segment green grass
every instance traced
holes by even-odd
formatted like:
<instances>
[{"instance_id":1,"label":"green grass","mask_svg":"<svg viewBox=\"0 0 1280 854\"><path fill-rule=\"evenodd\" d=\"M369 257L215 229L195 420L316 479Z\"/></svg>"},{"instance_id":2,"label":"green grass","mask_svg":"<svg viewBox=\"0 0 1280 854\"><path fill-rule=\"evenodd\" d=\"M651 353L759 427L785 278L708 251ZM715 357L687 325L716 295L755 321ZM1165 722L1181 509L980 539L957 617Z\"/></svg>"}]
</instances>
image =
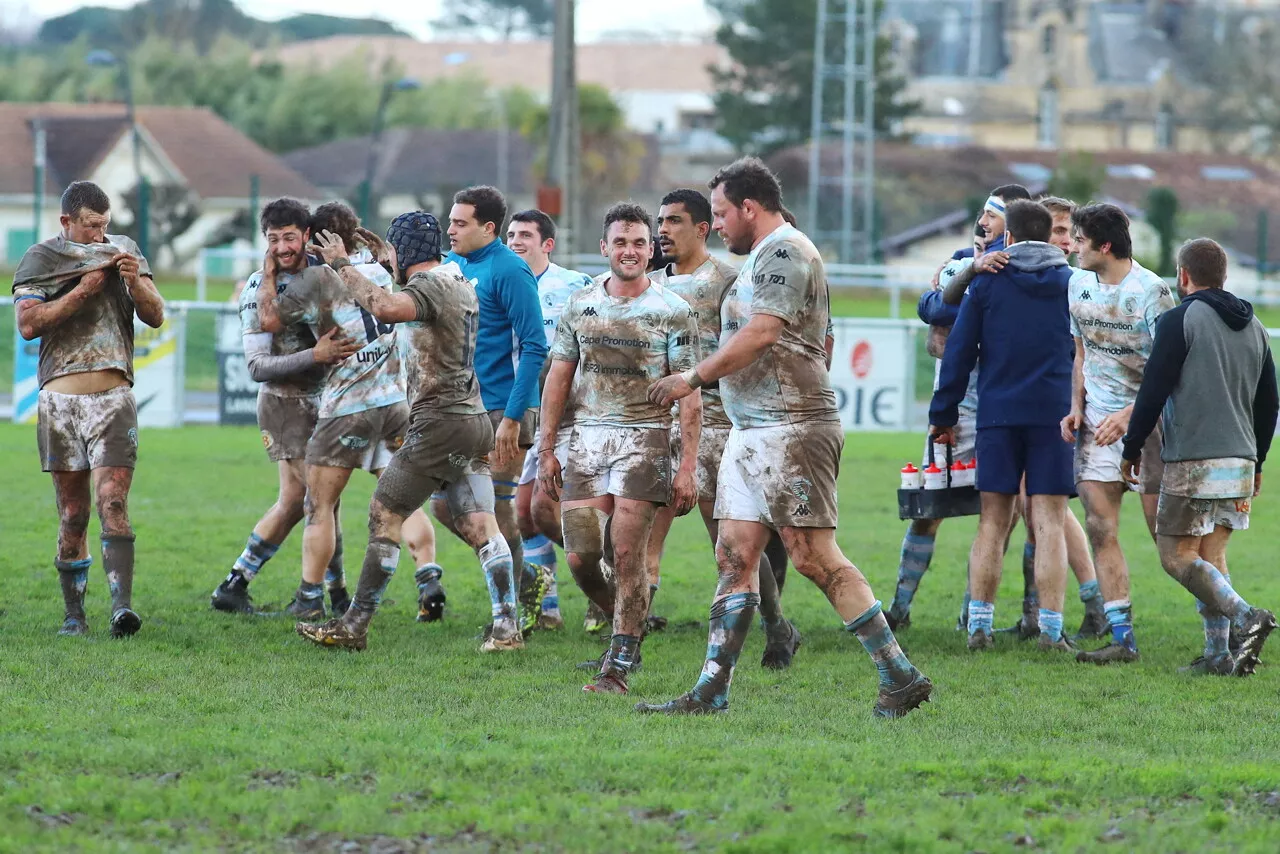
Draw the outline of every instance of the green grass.
<instances>
[{"instance_id":1,"label":"green grass","mask_svg":"<svg viewBox=\"0 0 1280 854\"><path fill-rule=\"evenodd\" d=\"M875 671L814 587L793 573L783 601L806 638L792 669L780 675L761 671L759 634L749 640L733 689L733 712L715 720L643 719L629 710L634 700L669 698L691 686L702 660L715 568L699 522L681 519L669 544L658 608L673 627L649 640L631 698L585 697L574 664L600 651L581 631L535 635L524 653L489 659L476 651L488 604L475 558L446 535L440 541L451 607L443 625L416 625L412 568L404 558L364 655L336 654L306 646L284 619L230 617L210 612L207 598L274 494L274 474L252 429L144 430L131 510L138 536L137 605L147 621L141 634L126 643L108 641L101 569L95 564L89 592L91 638L56 639L62 608L52 565L56 517L49 480L38 469L32 429L3 425L0 446L6 466L3 566L9 588L0 618L0 850L340 850L401 850L490 851L1014 851L1028 840L1041 850L1274 851L1280 807L1275 667L1249 680L1185 678L1173 671L1200 651L1200 625L1190 598L1162 574L1133 502L1126 507L1121 538L1129 552L1143 661L1123 669L1085 668L1000 638L992 655L968 656L954 626L973 520L947 523L903 645L937 684L935 701L900 723L872 720ZM917 435L851 435L842 478L840 542L884 599L891 596L902 528L893 511L896 469L919 452ZM1262 604L1280 604L1270 550L1279 531L1272 497L1263 494L1251 530L1233 545L1231 568L1243 596ZM286 601L298 578L300 537L295 533L254 585L258 602ZM358 572L371 478L357 475L344 502L349 572ZM996 621L1008 623L1017 609L1018 561L1011 556ZM571 625L581 619L583 599L567 580L562 596ZM1067 620L1081 617L1073 595Z\"/></svg>"}]
</instances>

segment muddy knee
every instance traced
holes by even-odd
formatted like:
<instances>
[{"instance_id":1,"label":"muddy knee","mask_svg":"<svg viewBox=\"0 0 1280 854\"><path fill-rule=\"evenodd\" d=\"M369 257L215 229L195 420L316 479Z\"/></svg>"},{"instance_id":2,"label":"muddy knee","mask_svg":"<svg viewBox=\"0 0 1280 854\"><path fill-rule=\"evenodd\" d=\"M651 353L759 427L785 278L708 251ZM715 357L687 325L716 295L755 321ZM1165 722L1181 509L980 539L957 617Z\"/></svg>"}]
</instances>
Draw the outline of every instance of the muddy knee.
<instances>
[{"instance_id":1,"label":"muddy knee","mask_svg":"<svg viewBox=\"0 0 1280 854\"><path fill-rule=\"evenodd\" d=\"M609 517L603 511L592 507L577 507L563 512L562 526L564 546L566 553L576 556L585 564L589 565L597 563L604 557L605 526Z\"/></svg>"}]
</instances>

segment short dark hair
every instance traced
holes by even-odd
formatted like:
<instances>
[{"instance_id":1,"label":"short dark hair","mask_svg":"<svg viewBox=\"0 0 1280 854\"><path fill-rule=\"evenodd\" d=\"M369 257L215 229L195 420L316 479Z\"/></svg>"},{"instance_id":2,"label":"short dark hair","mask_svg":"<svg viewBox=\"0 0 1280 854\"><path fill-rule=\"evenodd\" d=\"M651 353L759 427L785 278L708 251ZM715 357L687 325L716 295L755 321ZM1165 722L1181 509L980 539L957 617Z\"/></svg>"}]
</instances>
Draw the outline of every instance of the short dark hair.
<instances>
[{"instance_id":1,"label":"short dark hair","mask_svg":"<svg viewBox=\"0 0 1280 854\"><path fill-rule=\"evenodd\" d=\"M1072 214L1071 220L1074 229L1084 238L1096 247L1110 243L1110 252L1115 258L1123 260L1132 258L1132 241L1130 233L1130 220L1123 210L1112 204L1098 203L1076 209Z\"/></svg>"},{"instance_id":2,"label":"short dark hair","mask_svg":"<svg viewBox=\"0 0 1280 854\"><path fill-rule=\"evenodd\" d=\"M1047 242L1051 236L1052 226L1052 216L1046 207L1036 202L1024 199L1011 202L1006 209L1005 216L1006 227L1015 242L1030 241Z\"/></svg>"},{"instance_id":3,"label":"short dark hair","mask_svg":"<svg viewBox=\"0 0 1280 854\"><path fill-rule=\"evenodd\" d=\"M263 207L260 217L260 227L263 234L269 229L280 229L296 226L300 231L305 233L309 231L311 220L311 215L308 206L296 199L288 197L284 197L269 202Z\"/></svg>"},{"instance_id":4,"label":"short dark hair","mask_svg":"<svg viewBox=\"0 0 1280 854\"><path fill-rule=\"evenodd\" d=\"M1025 186L1018 184L1007 184L998 187L991 191L990 195L1002 199L1006 204L1018 200L1028 200L1032 197L1029 191Z\"/></svg>"},{"instance_id":5,"label":"short dark hair","mask_svg":"<svg viewBox=\"0 0 1280 854\"><path fill-rule=\"evenodd\" d=\"M106 193L95 183L88 181L77 181L68 185L61 197L61 214L76 218L84 207L98 214L106 214L110 209L110 200Z\"/></svg>"},{"instance_id":6,"label":"short dark hair","mask_svg":"<svg viewBox=\"0 0 1280 854\"><path fill-rule=\"evenodd\" d=\"M781 186L776 176L759 158L750 156L741 158L720 169L708 183L709 189L713 190L719 185L726 199L736 207L741 207L746 199L754 200L767 211L780 214L784 209Z\"/></svg>"},{"instance_id":7,"label":"short dark hair","mask_svg":"<svg viewBox=\"0 0 1280 854\"><path fill-rule=\"evenodd\" d=\"M539 209L529 209L515 213L511 217L511 223L518 222L531 223L535 225L542 240L554 239L556 235L556 225L549 215Z\"/></svg>"},{"instance_id":8,"label":"short dark hair","mask_svg":"<svg viewBox=\"0 0 1280 854\"><path fill-rule=\"evenodd\" d=\"M1220 244L1210 238L1197 238L1185 242L1178 251L1177 260L1178 267L1186 271L1192 283L1199 287L1214 288L1223 288L1226 280L1228 260L1226 252Z\"/></svg>"},{"instance_id":9,"label":"short dark hair","mask_svg":"<svg viewBox=\"0 0 1280 854\"><path fill-rule=\"evenodd\" d=\"M690 216L694 224L705 223L710 224L712 217L710 204L705 195L695 189L687 188L680 188L667 193L660 202L662 206L681 204Z\"/></svg>"},{"instance_id":10,"label":"short dark hair","mask_svg":"<svg viewBox=\"0 0 1280 854\"><path fill-rule=\"evenodd\" d=\"M345 202L335 201L321 205L315 210L310 219L310 230L313 235L323 231L328 231L338 236L343 242L348 252L354 252L356 240L355 230L361 223L354 210Z\"/></svg>"},{"instance_id":11,"label":"short dark hair","mask_svg":"<svg viewBox=\"0 0 1280 854\"><path fill-rule=\"evenodd\" d=\"M453 200L455 204L473 205L475 218L479 224L494 223L496 235L500 233L506 220L507 208L506 200L501 191L494 187L486 185L480 185L467 188L456 193Z\"/></svg>"},{"instance_id":12,"label":"short dark hair","mask_svg":"<svg viewBox=\"0 0 1280 854\"><path fill-rule=\"evenodd\" d=\"M603 233L606 238L611 225L618 222L627 223L644 224L652 231L652 219L646 210L641 206L633 202L619 202L610 207L605 214L603 228Z\"/></svg>"},{"instance_id":13,"label":"short dark hair","mask_svg":"<svg viewBox=\"0 0 1280 854\"><path fill-rule=\"evenodd\" d=\"M1077 207L1075 203L1067 199L1054 196L1045 196L1038 200L1040 204L1050 211L1051 215L1057 216L1064 213L1069 214L1073 213Z\"/></svg>"}]
</instances>

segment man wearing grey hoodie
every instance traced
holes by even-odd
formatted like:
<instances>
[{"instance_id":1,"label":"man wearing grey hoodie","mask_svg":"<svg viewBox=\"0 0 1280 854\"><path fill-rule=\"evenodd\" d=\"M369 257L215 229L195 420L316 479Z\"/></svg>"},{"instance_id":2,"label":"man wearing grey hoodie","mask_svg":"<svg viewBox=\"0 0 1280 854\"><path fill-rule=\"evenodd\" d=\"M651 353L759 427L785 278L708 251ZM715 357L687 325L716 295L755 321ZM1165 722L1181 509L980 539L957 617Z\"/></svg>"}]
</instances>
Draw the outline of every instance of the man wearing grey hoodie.
<instances>
[{"instance_id":1,"label":"man wearing grey hoodie","mask_svg":"<svg viewBox=\"0 0 1280 854\"><path fill-rule=\"evenodd\" d=\"M1271 611L1250 606L1235 592L1227 574L1226 547L1232 531L1247 529L1251 500L1261 490L1262 468L1274 434L1280 405L1268 334L1249 303L1224 290L1228 258L1219 244L1203 237L1184 244L1178 255L1178 288L1182 303L1162 316L1123 443L1122 473L1129 483L1138 483L1144 444L1162 413L1164 436L1161 458L1165 464L1156 514L1156 541L1165 571L1196 597L1205 627L1205 652L1184 670L1198 674L1247 676L1254 672L1262 646L1277 622ZM1234 658L1227 644L1232 626L1240 633L1240 649Z\"/></svg>"}]
</instances>

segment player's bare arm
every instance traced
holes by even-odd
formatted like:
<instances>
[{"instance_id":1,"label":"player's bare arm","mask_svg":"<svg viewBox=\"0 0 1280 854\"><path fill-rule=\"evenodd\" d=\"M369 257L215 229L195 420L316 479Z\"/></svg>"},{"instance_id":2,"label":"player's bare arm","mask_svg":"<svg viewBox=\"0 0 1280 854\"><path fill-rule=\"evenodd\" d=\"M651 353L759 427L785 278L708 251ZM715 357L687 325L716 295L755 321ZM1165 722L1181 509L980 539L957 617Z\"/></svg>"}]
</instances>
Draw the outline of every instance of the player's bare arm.
<instances>
[{"instance_id":1,"label":"player's bare arm","mask_svg":"<svg viewBox=\"0 0 1280 854\"><path fill-rule=\"evenodd\" d=\"M140 275L140 261L129 253L119 253L112 260L133 301L137 317L150 327L157 328L164 323L164 302L155 285L154 280L150 275Z\"/></svg>"},{"instance_id":2,"label":"player's bare arm","mask_svg":"<svg viewBox=\"0 0 1280 854\"><path fill-rule=\"evenodd\" d=\"M556 438L579 361L560 360L553 357L543 390L541 402L541 418L537 445L539 471L538 478L539 485L551 500L559 502L559 491L563 484L561 466L555 455Z\"/></svg>"},{"instance_id":3,"label":"player's bare arm","mask_svg":"<svg viewBox=\"0 0 1280 854\"><path fill-rule=\"evenodd\" d=\"M673 482L673 505L677 515L685 515L697 504L698 496L696 477L702 418L702 403L700 390L678 402L681 434L681 461Z\"/></svg>"},{"instance_id":4,"label":"player's bare arm","mask_svg":"<svg viewBox=\"0 0 1280 854\"><path fill-rule=\"evenodd\" d=\"M665 377L652 385L648 395L650 402L665 407L690 395L697 388L740 370L755 361L777 342L786 323L782 318L766 314L755 314L745 326L730 338L726 344L690 371Z\"/></svg>"},{"instance_id":5,"label":"player's bare arm","mask_svg":"<svg viewBox=\"0 0 1280 854\"><path fill-rule=\"evenodd\" d=\"M274 334L283 331L284 325L279 316L277 302L278 297L276 279L278 268L273 248L269 248L264 258L262 276L257 295L257 308L259 315L259 324L263 331Z\"/></svg>"},{"instance_id":6,"label":"player's bare arm","mask_svg":"<svg viewBox=\"0 0 1280 854\"><path fill-rule=\"evenodd\" d=\"M96 270L84 275L73 289L53 300L43 301L36 299L19 299L15 304L16 319L19 331L24 340L32 340L41 337L67 321L89 300L101 291L106 279L106 270Z\"/></svg>"},{"instance_id":7,"label":"player's bare arm","mask_svg":"<svg viewBox=\"0 0 1280 854\"><path fill-rule=\"evenodd\" d=\"M1078 430L1082 427L1085 401L1084 374L1084 353L1083 340L1079 337L1074 337L1075 353L1073 368L1072 391L1072 409L1063 419L1061 423L1062 436L1065 442L1074 444Z\"/></svg>"}]
</instances>

